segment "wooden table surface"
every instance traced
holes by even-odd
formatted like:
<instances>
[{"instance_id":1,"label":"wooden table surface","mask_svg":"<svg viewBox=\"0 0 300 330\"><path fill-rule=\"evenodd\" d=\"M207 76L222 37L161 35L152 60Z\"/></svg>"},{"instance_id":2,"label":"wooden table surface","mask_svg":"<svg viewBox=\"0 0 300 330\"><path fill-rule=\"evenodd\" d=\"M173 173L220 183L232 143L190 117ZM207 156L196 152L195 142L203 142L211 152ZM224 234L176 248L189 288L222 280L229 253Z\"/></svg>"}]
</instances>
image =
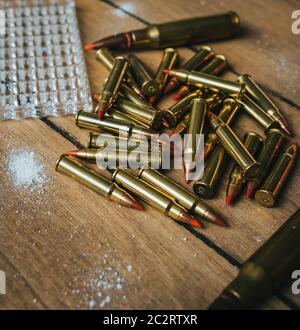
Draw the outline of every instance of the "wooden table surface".
<instances>
[{"instance_id":1,"label":"wooden table surface","mask_svg":"<svg viewBox=\"0 0 300 330\"><path fill-rule=\"evenodd\" d=\"M70 179L55 172L55 162L61 154L81 144L86 146L88 131L75 128L73 115L68 117L4 122L0 122L0 212L0 270L6 271L7 295L0 295L0 309L28 308L47 309L91 308L128 309L205 309L229 282L236 276L241 264L269 238L299 207L300 181L298 166L293 172L277 206L272 209L266 209L242 198L232 207L226 207L224 190L228 172L224 176L216 197L208 202L225 216L231 226L227 229L207 224L204 230L186 229L147 205L144 212L126 209L106 200ZM299 1L252 0L244 1L144 0L82 0L76 1L77 11L83 43L122 31L144 27L150 23L156 23L198 15L205 15L234 10L240 15L245 31L239 38L210 44L217 53L225 54L231 67L225 76L235 79L240 73L249 73L267 90L286 117L297 139L300 133L299 46L300 37L291 33L291 13L300 7ZM27 150L43 168L42 189L21 188L10 178L9 165L12 155ZM289 282L260 308L272 309L297 309L300 304L300 297L292 294ZM86 60L91 90L99 91L108 72L94 59L94 53L87 53ZM138 55L154 73L161 59L162 51L141 51ZM251 130L264 134L247 116L241 116L235 128L239 135ZM179 48L181 61L190 57L199 44L192 48ZM178 182L184 184L181 170L169 174Z\"/></svg>"}]
</instances>

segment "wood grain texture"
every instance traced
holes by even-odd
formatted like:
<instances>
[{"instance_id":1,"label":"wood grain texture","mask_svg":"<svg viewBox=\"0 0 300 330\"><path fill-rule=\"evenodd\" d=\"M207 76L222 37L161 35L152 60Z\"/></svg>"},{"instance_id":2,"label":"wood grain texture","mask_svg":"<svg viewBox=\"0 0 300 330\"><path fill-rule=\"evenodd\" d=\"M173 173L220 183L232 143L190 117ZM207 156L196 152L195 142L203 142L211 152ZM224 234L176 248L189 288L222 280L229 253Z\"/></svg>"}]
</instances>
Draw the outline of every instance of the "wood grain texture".
<instances>
[{"instance_id":1,"label":"wood grain texture","mask_svg":"<svg viewBox=\"0 0 300 330\"><path fill-rule=\"evenodd\" d=\"M242 199L233 207L225 207L224 191L227 175L222 180L217 197L208 203L220 210L231 226L225 230L209 224L198 236L149 207L143 212L125 209L98 196L84 187L54 171L55 162L59 155L75 147L71 142L86 145L88 132L74 127L74 116L62 118L50 118L46 121L36 120L0 123L0 159L7 160L12 150L32 150L44 167L48 179L42 196L14 187L7 176L7 161L1 163L1 177L0 232L0 269L5 270L8 278L7 296L0 296L0 308L163 308L205 308L237 274L237 267L274 233L299 206L299 171L294 171L277 208L268 210ZM210 1L206 6L194 1L177 1L150 1L113 1L117 5L150 22L156 22L192 16L197 11L204 15L231 9L236 10L241 16L250 32L242 38L211 44L217 52L225 54L235 71L251 73L259 82L295 103L300 102L287 86L288 83L297 88L296 80L288 80L282 73L282 82L275 70L270 67L270 53L275 62L277 52L285 50L282 59L287 59L286 69L292 79L298 55L297 39L283 30L287 24L286 13L296 7L296 2L276 2L276 6L271 6L268 0L264 8L272 7L271 14L266 12L267 18L278 17L279 24L274 24L273 30L268 26L260 11L249 10L260 1L226 1L223 5L217 1ZM145 26L142 22L108 3L94 0L84 1L75 1L83 42L94 40L117 32ZM108 72L94 59L94 54L90 53L85 55L92 90L99 90ZM300 120L297 108L275 96L274 101L279 105L294 130L296 140L300 135L299 124ZM283 299L273 297L261 308L286 309L285 299L300 305L300 299L290 293L290 285L281 292ZM142 60L155 72L160 61L162 51L138 52ZM238 134L252 130L262 133L249 118L241 115L235 128ZM182 171L173 171L169 176L184 185ZM183 48L179 52L183 61L192 55L191 49ZM261 40L264 46L260 52L252 40ZM272 33L272 39L267 46L264 36ZM230 71L226 77L235 79L236 75ZM164 107L171 103L170 98L159 106ZM255 39L251 39L251 31L256 31Z\"/></svg>"}]
</instances>

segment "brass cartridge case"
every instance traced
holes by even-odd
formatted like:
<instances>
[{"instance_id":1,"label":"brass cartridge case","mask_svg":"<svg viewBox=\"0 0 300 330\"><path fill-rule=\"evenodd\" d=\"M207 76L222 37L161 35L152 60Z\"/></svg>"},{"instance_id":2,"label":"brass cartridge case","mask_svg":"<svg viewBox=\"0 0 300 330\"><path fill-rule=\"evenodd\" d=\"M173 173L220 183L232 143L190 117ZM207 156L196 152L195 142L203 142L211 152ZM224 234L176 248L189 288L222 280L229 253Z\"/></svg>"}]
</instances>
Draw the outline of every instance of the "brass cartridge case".
<instances>
[{"instance_id":1,"label":"brass cartridge case","mask_svg":"<svg viewBox=\"0 0 300 330\"><path fill-rule=\"evenodd\" d=\"M101 134L94 132L90 132L87 143L88 148L104 148L110 146L108 145L116 146L116 148L121 149L124 147L128 150L132 150L139 146L142 142L146 142L148 140L143 140L131 137L114 136L114 135L106 133L101 133ZM148 151L150 151L149 148Z\"/></svg>"},{"instance_id":2,"label":"brass cartridge case","mask_svg":"<svg viewBox=\"0 0 300 330\"><path fill-rule=\"evenodd\" d=\"M246 261L243 265L237 277L226 287L218 298L210 305L209 309L214 310L237 310L257 308L264 300L271 296L273 292L277 291L287 279L291 277L292 272L299 266L300 254L300 210L298 209L290 219Z\"/></svg>"},{"instance_id":3,"label":"brass cartridge case","mask_svg":"<svg viewBox=\"0 0 300 330\"><path fill-rule=\"evenodd\" d=\"M192 56L182 67L184 69L189 71L194 70L201 66L208 61L214 56L214 52L212 50L209 46L202 46L199 51ZM168 93L175 90L176 89L182 84L176 77L172 77L169 82L168 87L166 91L166 93Z\"/></svg>"},{"instance_id":4,"label":"brass cartridge case","mask_svg":"<svg viewBox=\"0 0 300 330\"><path fill-rule=\"evenodd\" d=\"M167 81L168 77L169 76L164 73L164 70L168 69L172 69L176 64L178 60L179 56L178 52L173 48L166 48L164 51L162 59L157 71L155 75L155 79L157 82L159 86L159 90L162 91Z\"/></svg>"},{"instance_id":5,"label":"brass cartridge case","mask_svg":"<svg viewBox=\"0 0 300 330\"><path fill-rule=\"evenodd\" d=\"M240 104L235 100L231 98L227 98L223 101L223 105L221 110L218 116L218 118L228 125L231 125L232 122L238 112L240 108ZM205 140L204 153L204 160L211 153L218 140L217 136L215 132L210 132Z\"/></svg>"},{"instance_id":6,"label":"brass cartridge case","mask_svg":"<svg viewBox=\"0 0 300 330\"><path fill-rule=\"evenodd\" d=\"M192 102L194 98L202 96L200 91L196 91L196 92L190 94L186 96L186 97L172 105L169 109L163 111L163 114L165 118L172 128L173 127L174 127L179 120L191 109L191 102Z\"/></svg>"},{"instance_id":7,"label":"brass cartridge case","mask_svg":"<svg viewBox=\"0 0 300 330\"><path fill-rule=\"evenodd\" d=\"M105 131L114 134L127 136L128 137L133 136L141 139L146 137L149 138L155 133L152 131L140 126L132 124L127 124L126 122L110 118L106 118L102 120L99 120L96 114L82 111L79 111L75 118L75 122L76 126L83 128L89 129L98 132Z\"/></svg>"},{"instance_id":8,"label":"brass cartridge case","mask_svg":"<svg viewBox=\"0 0 300 330\"><path fill-rule=\"evenodd\" d=\"M169 135L169 136L173 136L175 135L184 133L186 131L188 124L190 120L190 116L189 114L185 116L183 120L179 122L179 123L175 128Z\"/></svg>"},{"instance_id":9,"label":"brass cartridge case","mask_svg":"<svg viewBox=\"0 0 300 330\"><path fill-rule=\"evenodd\" d=\"M112 177L113 181L117 183L127 190L128 190L138 196L147 203L175 220L180 221L181 217L185 213L185 209L180 206L176 204L170 199L159 192L153 188L144 181L137 178L127 171L123 169L117 169L114 173Z\"/></svg>"},{"instance_id":10,"label":"brass cartridge case","mask_svg":"<svg viewBox=\"0 0 300 330\"><path fill-rule=\"evenodd\" d=\"M130 47L139 48L151 48L158 49L156 48L176 47L194 43L199 43L211 40L216 40L230 37L237 33L240 29L240 20L238 16L235 12L231 11L227 13L218 15L203 17L197 17L150 26L145 29L140 29L130 32L129 35L130 40L129 45Z\"/></svg>"},{"instance_id":11,"label":"brass cartridge case","mask_svg":"<svg viewBox=\"0 0 300 330\"><path fill-rule=\"evenodd\" d=\"M154 96L158 95L159 91L159 85L156 80L154 80L150 73L147 70L141 62L136 56L130 54L129 58L133 75L140 88L145 96Z\"/></svg>"},{"instance_id":12,"label":"brass cartridge case","mask_svg":"<svg viewBox=\"0 0 300 330\"><path fill-rule=\"evenodd\" d=\"M111 71L113 67L115 58L111 52L106 48L100 48L96 53L96 59L101 63L102 63L107 70ZM126 84L132 88L132 90L140 96L143 94L135 81L131 72L130 64L129 63L125 76L125 80Z\"/></svg>"},{"instance_id":13,"label":"brass cartridge case","mask_svg":"<svg viewBox=\"0 0 300 330\"><path fill-rule=\"evenodd\" d=\"M196 216L212 222L213 222L216 217L207 204L199 199L191 193L168 178L156 170L152 169L141 169L139 174L139 178L140 178L149 184L162 193L162 194L178 203L191 212Z\"/></svg>"},{"instance_id":14,"label":"brass cartridge case","mask_svg":"<svg viewBox=\"0 0 300 330\"><path fill-rule=\"evenodd\" d=\"M233 200L238 196L245 181L244 177L243 177L241 168L235 163L233 166L231 171L229 175L229 178L227 186L227 191L226 195L232 200ZM245 134L244 139L244 145L251 155L255 157L259 151L260 151L263 144L263 140L258 134L253 132L250 132Z\"/></svg>"},{"instance_id":15,"label":"brass cartridge case","mask_svg":"<svg viewBox=\"0 0 300 330\"><path fill-rule=\"evenodd\" d=\"M220 144L216 146L207 162L206 161L203 177L199 180L193 185L193 189L196 194L197 195L203 198L212 198L215 192L216 185L226 166L229 159L228 155L222 145Z\"/></svg>"},{"instance_id":16,"label":"brass cartridge case","mask_svg":"<svg viewBox=\"0 0 300 330\"><path fill-rule=\"evenodd\" d=\"M252 117L263 127L265 132L269 130L271 128L280 128L279 122L270 117L268 114L253 101L246 95L245 95L239 100L238 100L242 105L244 110Z\"/></svg>"},{"instance_id":17,"label":"brass cartridge case","mask_svg":"<svg viewBox=\"0 0 300 330\"><path fill-rule=\"evenodd\" d=\"M100 97L99 100L98 107L97 105L96 111L96 113L99 106L99 111L103 111L101 110L107 111L111 106L113 102L117 95L122 83L127 69L128 63L128 61L123 57L117 57L114 62L114 65L106 82Z\"/></svg>"},{"instance_id":18,"label":"brass cartridge case","mask_svg":"<svg viewBox=\"0 0 300 330\"><path fill-rule=\"evenodd\" d=\"M96 53L96 57L95 57L107 70L111 71L111 70L113 67L115 58L108 48L100 48Z\"/></svg>"},{"instance_id":19,"label":"brass cartridge case","mask_svg":"<svg viewBox=\"0 0 300 330\"><path fill-rule=\"evenodd\" d=\"M208 93L208 95L205 95L204 93L203 100L204 98L207 104L208 110L209 111L213 111L223 103L224 99L224 95L220 93L216 92L211 92L213 93Z\"/></svg>"},{"instance_id":20,"label":"brass cartridge case","mask_svg":"<svg viewBox=\"0 0 300 330\"><path fill-rule=\"evenodd\" d=\"M97 149L85 149L77 150L76 157L83 159L90 162L96 163L103 166L106 164L116 164L117 167L121 166L125 166L128 168L130 164L139 164L142 166L148 164L156 168L160 168L162 163L162 158L161 149L157 152L154 153L134 150L120 149L99 148Z\"/></svg>"},{"instance_id":21,"label":"brass cartridge case","mask_svg":"<svg viewBox=\"0 0 300 330\"><path fill-rule=\"evenodd\" d=\"M207 61L211 60L214 56L214 52L212 51L211 47L207 46L202 46L197 53L196 53L184 64L182 68L185 70L192 71L190 70L195 70L200 67L204 65Z\"/></svg>"},{"instance_id":22,"label":"brass cartridge case","mask_svg":"<svg viewBox=\"0 0 300 330\"><path fill-rule=\"evenodd\" d=\"M261 164L255 161L255 160L229 126L223 122L217 117L211 113L209 116L212 127L214 129L219 141L223 146L231 157L236 161L241 168L244 177L249 180L257 178L260 172L261 168Z\"/></svg>"},{"instance_id":23,"label":"brass cartridge case","mask_svg":"<svg viewBox=\"0 0 300 330\"><path fill-rule=\"evenodd\" d=\"M128 100L138 105L146 107L151 107L150 103L139 95L130 87L125 84L123 84L120 91L122 96Z\"/></svg>"},{"instance_id":24,"label":"brass cartridge case","mask_svg":"<svg viewBox=\"0 0 300 330\"><path fill-rule=\"evenodd\" d=\"M209 61L204 67L199 70L199 72L207 74L216 75L218 75L224 71L228 66L228 62L225 56L223 55L218 54Z\"/></svg>"},{"instance_id":25,"label":"brass cartridge case","mask_svg":"<svg viewBox=\"0 0 300 330\"><path fill-rule=\"evenodd\" d=\"M255 194L255 200L261 205L265 207L273 207L275 203L277 197L280 191L284 185L287 178L295 162L297 154L297 143L292 143L294 144L289 145L279 157L273 169L259 190Z\"/></svg>"},{"instance_id":26,"label":"brass cartridge case","mask_svg":"<svg viewBox=\"0 0 300 330\"><path fill-rule=\"evenodd\" d=\"M261 165L261 171L259 175L256 179L257 183L259 184L266 176L272 162L275 158L279 151L284 139L284 136L282 132L278 129L272 129L268 131L263 149L262 150L259 154L258 157L258 161Z\"/></svg>"},{"instance_id":27,"label":"brass cartridge case","mask_svg":"<svg viewBox=\"0 0 300 330\"><path fill-rule=\"evenodd\" d=\"M193 71L179 70L171 70L169 74L176 77L184 82L189 85L195 86L199 88L208 88L212 90L212 91L223 92L230 96L233 96L237 98L241 98L245 91L245 84L242 83L229 81L223 78L219 77L213 75L200 72Z\"/></svg>"},{"instance_id":28,"label":"brass cartridge case","mask_svg":"<svg viewBox=\"0 0 300 330\"><path fill-rule=\"evenodd\" d=\"M131 116L127 114L123 113L117 109L113 107L111 107L109 113L104 113L104 119L115 119L121 121L126 124L131 125L131 124L140 126L145 128L149 128L149 126L143 122L134 117Z\"/></svg>"},{"instance_id":29,"label":"brass cartridge case","mask_svg":"<svg viewBox=\"0 0 300 330\"><path fill-rule=\"evenodd\" d=\"M59 159L56 164L56 171L57 171L71 177L85 186L102 196L106 198L117 202L126 206L130 206L134 203L134 199L130 195L120 188L114 183L97 173L75 160L63 154Z\"/></svg>"},{"instance_id":30,"label":"brass cartridge case","mask_svg":"<svg viewBox=\"0 0 300 330\"><path fill-rule=\"evenodd\" d=\"M199 70L198 71L202 73L214 75L218 75L224 71L228 66L228 63L226 58L222 55L217 55L211 59L206 65ZM176 95L178 96L176 98L180 99L186 95L187 94L192 92L195 87L193 86L182 86ZM177 81L180 81L177 79L176 77Z\"/></svg>"},{"instance_id":31,"label":"brass cartridge case","mask_svg":"<svg viewBox=\"0 0 300 330\"><path fill-rule=\"evenodd\" d=\"M277 121L282 121L283 117L278 108L271 100L267 95L258 85L249 74L244 74L240 76L239 75L238 81L239 81L245 84L246 88L246 92L249 96L250 98L254 100L257 105L261 108L272 118Z\"/></svg>"},{"instance_id":32,"label":"brass cartridge case","mask_svg":"<svg viewBox=\"0 0 300 330\"><path fill-rule=\"evenodd\" d=\"M131 124L132 122L137 125L147 128L150 126L136 118L122 112L112 106L110 109L110 111L105 113L104 116L104 118L112 118L118 120L120 120L128 124ZM99 98L98 94L94 94L96 93L92 94L93 99L97 102L99 102ZM122 91L125 86L129 88L130 89L129 87L123 84L122 87ZM137 97L139 97L138 95L134 93ZM120 96L117 98L120 99Z\"/></svg>"},{"instance_id":33,"label":"brass cartridge case","mask_svg":"<svg viewBox=\"0 0 300 330\"><path fill-rule=\"evenodd\" d=\"M200 160L199 154L201 138L200 140L200 134L202 134L207 110L207 104L205 100L199 98L195 98L192 102L192 108L191 110L190 119L187 130L187 135L185 135L184 160L185 173L189 173L193 169L197 160L196 157L198 156Z\"/></svg>"},{"instance_id":34,"label":"brass cartridge case","mask_svg":"<svg viewBox=\"0 0 300 330\"><path fill-rule=\"evenodd\" d=\"M134 92L132 88L123 83L121 87L120 91L117 97L117 99L124 99L141 106L148 107L152 107L148 101L143 98L135 92ZM100 95L96 93L92 93L92 97L93 101L98 103L100 98Z\"/></svg>"},{"instance_id":35,"label":"brass cartridge case","mask_svg":"<svg viewBox=\"0 0 300 330\"><path fill-rule=\"evenodd\" d=\"M149 128L156 129L157 129L161 126L162 118L162 113L163 112L154 110L152 109L154 108L141 106L131 102L124 99L119 99L115 102L114 106L118 109L125 114L137 119L138 120L147 124Z\"/></svg>"}]
</instances>

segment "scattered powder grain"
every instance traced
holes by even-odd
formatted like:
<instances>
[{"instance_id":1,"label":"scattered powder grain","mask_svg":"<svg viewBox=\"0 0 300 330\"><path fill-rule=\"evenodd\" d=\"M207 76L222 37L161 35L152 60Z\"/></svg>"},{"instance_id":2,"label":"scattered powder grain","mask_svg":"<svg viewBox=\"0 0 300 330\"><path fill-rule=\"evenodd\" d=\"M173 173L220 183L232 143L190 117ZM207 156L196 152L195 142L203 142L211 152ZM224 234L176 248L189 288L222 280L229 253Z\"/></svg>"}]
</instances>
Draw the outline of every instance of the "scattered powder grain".
<instances>
[{"instance_id":1,"label":"scattered powder grain","mask_svg":"<svg viewBox=\"0 0 300 330\"><path fill-rule=\"evenodd\" d=\"M33 192L43 189L44 185L48 181L44 169L43 165L38 161L34 152L32 151L20 151L14 151L8 155L8 172L9 176L13 183L16 188L22 188L29 189Z\"/></svg>"}]
</instances>

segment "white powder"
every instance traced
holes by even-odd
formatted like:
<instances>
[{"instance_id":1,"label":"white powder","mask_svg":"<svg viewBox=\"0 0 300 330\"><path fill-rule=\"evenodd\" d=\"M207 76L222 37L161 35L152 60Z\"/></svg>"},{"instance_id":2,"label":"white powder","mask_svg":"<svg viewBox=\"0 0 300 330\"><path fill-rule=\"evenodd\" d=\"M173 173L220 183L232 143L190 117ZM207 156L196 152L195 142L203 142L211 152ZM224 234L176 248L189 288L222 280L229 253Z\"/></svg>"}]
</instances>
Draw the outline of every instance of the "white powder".
<instances>
[{"instance_id":1,"label":"white powder","mask_svg":"<svg viewBox=\"0 0 300 330\"><path fill-rule=\"evenodd\" d=\"M92 309L96 307L96 302L93 298L89 303L89 308Z\"/></svg>"},{"instance_id":2,"label":"white powder","mask_svg":"<svg viewBox=\"0 0 300 330\"><path fill-rule=\"evenodd\" d=\"M106 296L105 299L102 300L99 306L101 308L105 307L105 305L110 303L111 299L111 297L110 296Z\"/></svg>"},{"instance_id":3,"label":"white powder","mask_svg":"<svg viewBox=\"0 0 300 330\"><path fill-rule=\"evenodd\" d=\"M47 177L45 174L43 165L38 161L34 152L32 151L26 151L13 151L8 157L8 173L13 183L16 188L21 188L30 189L32 192L35 191L41 190L47 181Z\"/></svg>"},{"instance_id":4,"label":"white powder","mask_svg":"<svg viewBox=\"0 0 300 330\"><path fill-rule=\"evenodd\" d=\"M260 243L262 240L263 239L259 236L255 236L255 239L257 243Z\"/></svg>"}]
</instances>

